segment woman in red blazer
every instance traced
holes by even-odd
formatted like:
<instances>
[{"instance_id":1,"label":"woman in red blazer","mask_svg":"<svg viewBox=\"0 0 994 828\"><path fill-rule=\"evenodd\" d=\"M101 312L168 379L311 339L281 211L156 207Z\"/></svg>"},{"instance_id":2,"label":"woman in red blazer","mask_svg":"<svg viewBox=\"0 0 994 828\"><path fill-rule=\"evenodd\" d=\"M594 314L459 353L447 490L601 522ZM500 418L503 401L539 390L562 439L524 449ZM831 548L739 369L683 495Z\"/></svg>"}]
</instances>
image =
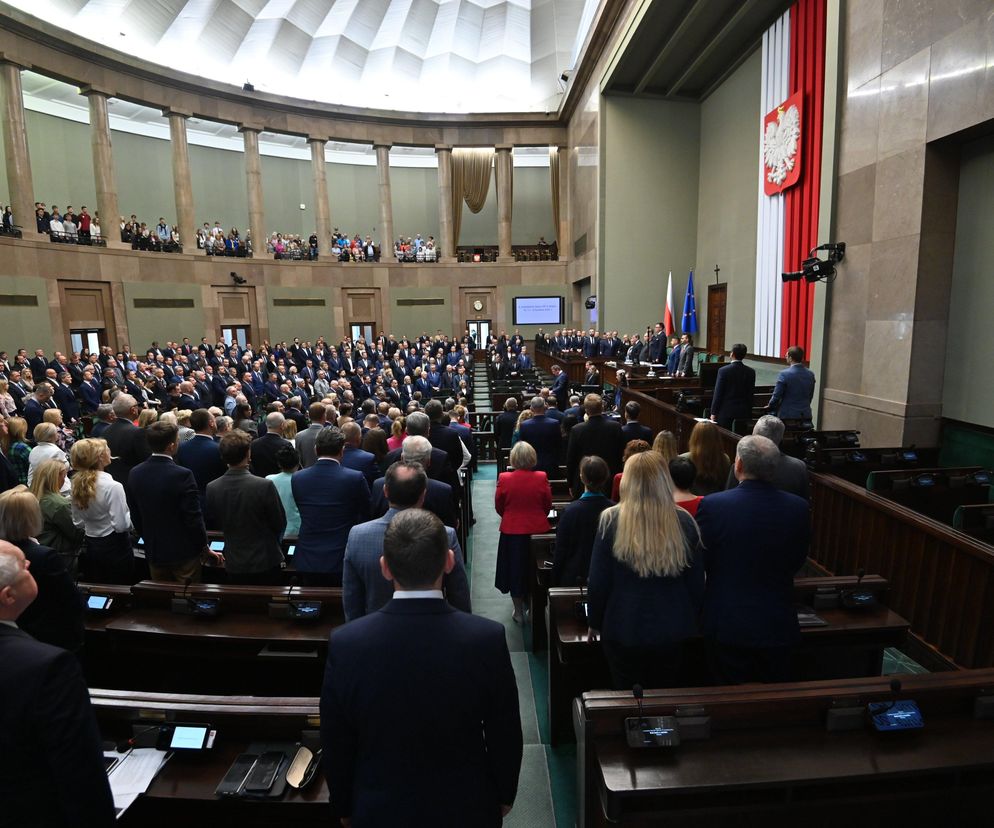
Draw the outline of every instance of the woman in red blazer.
<instances>
[{"instance_id":1,"label":"woman in red blazer","mask_svg":"<svg viewBox=\"0 0 994 828\"><path fill-rule=\"evenodd\" d=\"M552 495L546 472L533 470L538 458L534 449L528 442L518 442L512 447L509 463L514 471L499 474L495 498L495 508L501 519L495 585L503 594L510 592L514 607L512 618L518 624L523 620L525 597L527 593L528 560L530 552L530 538L532 534L548 532L550 528L547 515L551 507Z\"/></svg>"}]
</instances>

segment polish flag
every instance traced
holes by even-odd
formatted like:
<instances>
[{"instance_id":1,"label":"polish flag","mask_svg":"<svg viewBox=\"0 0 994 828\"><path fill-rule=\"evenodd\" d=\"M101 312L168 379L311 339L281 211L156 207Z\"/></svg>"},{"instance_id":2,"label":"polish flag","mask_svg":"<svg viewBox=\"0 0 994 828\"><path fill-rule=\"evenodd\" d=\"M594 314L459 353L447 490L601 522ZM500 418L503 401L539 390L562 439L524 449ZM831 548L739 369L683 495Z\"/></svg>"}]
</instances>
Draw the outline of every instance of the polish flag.
<instances>
[{"instance_id":1,"label":"polish flag","mask_svg":"<svg viewBox=\"0 0 994 828\"><path fill-rule=\"evenodd\" d=\"M672 272L669 272L668 284L666 298L666 303L664 317L664 330L667 337L671 336L674 332L675 328L674 323L674 312Z\"/></svg>"}]
</instances>

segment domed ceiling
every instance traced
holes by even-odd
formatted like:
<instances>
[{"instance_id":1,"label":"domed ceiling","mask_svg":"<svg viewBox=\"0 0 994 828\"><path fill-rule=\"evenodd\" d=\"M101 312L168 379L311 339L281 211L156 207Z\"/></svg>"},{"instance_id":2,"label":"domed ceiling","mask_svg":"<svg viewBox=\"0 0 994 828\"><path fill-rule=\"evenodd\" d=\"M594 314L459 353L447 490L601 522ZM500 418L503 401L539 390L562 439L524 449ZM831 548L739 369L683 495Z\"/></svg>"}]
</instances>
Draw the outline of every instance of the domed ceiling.
<instances>
[{"instance_id":1,"label":"domed ceiling","mask_svg":"<svg viewBox=\"0 0 994 828\"><path fill-rule=\"evenodd\" d=\"M349 106L421 112L499 112L556 111L562 95L561 74L572 67L598 0L7 0L13 7L102 44L163 66L240 86L248 82L260 91Z\"/></svg>"}]
</instances>

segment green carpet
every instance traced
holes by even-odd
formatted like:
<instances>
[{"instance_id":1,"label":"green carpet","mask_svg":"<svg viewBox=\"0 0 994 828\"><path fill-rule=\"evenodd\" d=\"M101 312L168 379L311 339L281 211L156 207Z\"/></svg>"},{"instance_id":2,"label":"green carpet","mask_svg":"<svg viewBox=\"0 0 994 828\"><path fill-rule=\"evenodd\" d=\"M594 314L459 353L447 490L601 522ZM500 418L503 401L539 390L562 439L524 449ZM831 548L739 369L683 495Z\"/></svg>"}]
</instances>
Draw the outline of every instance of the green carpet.
<instances>
[{"instance_id":1,"label":"green carpet","mask_svg":"<svg viewBox=\"0 0 994 828\"><path fill-rule=\"evenodd\" d=\"M470 534L468 565L474 614L497 621L504 626L518 686L524 748L518 794L513 810L503 824L515 828L567 828L575 823L575 747L550 749L546 701L548 679L545 658L537 658L526 651L526 641L530 640L530 629L514 623L511 618L512 608L510 597L499 592L494 586L499 528L499 518L493 508L496 479L496 465L481 465L473 480L474 513L477 521Z\"/></svg>"}]
</instances>

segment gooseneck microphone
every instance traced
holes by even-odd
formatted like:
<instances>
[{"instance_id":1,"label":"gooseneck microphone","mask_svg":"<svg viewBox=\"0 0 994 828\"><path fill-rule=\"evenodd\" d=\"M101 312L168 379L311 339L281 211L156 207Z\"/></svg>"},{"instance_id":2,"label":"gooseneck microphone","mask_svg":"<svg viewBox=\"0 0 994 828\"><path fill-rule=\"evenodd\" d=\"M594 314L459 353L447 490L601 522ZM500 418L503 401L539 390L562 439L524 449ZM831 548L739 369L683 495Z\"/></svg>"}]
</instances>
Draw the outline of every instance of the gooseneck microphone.
<instances>
[{"instance_id":1,"label":"gooseneck microphone","mask_svg":"<svg viewBox=\"0 0 994 828\"><path fill-rule=\"evenodd\" d=\"M635 684L632 688L633 695L637 702L639 710L639 714L640 726L645 727L646 725L643 707L643 698L644 694L643 687L639 684Z\"/></svg>"}]
</instances>

